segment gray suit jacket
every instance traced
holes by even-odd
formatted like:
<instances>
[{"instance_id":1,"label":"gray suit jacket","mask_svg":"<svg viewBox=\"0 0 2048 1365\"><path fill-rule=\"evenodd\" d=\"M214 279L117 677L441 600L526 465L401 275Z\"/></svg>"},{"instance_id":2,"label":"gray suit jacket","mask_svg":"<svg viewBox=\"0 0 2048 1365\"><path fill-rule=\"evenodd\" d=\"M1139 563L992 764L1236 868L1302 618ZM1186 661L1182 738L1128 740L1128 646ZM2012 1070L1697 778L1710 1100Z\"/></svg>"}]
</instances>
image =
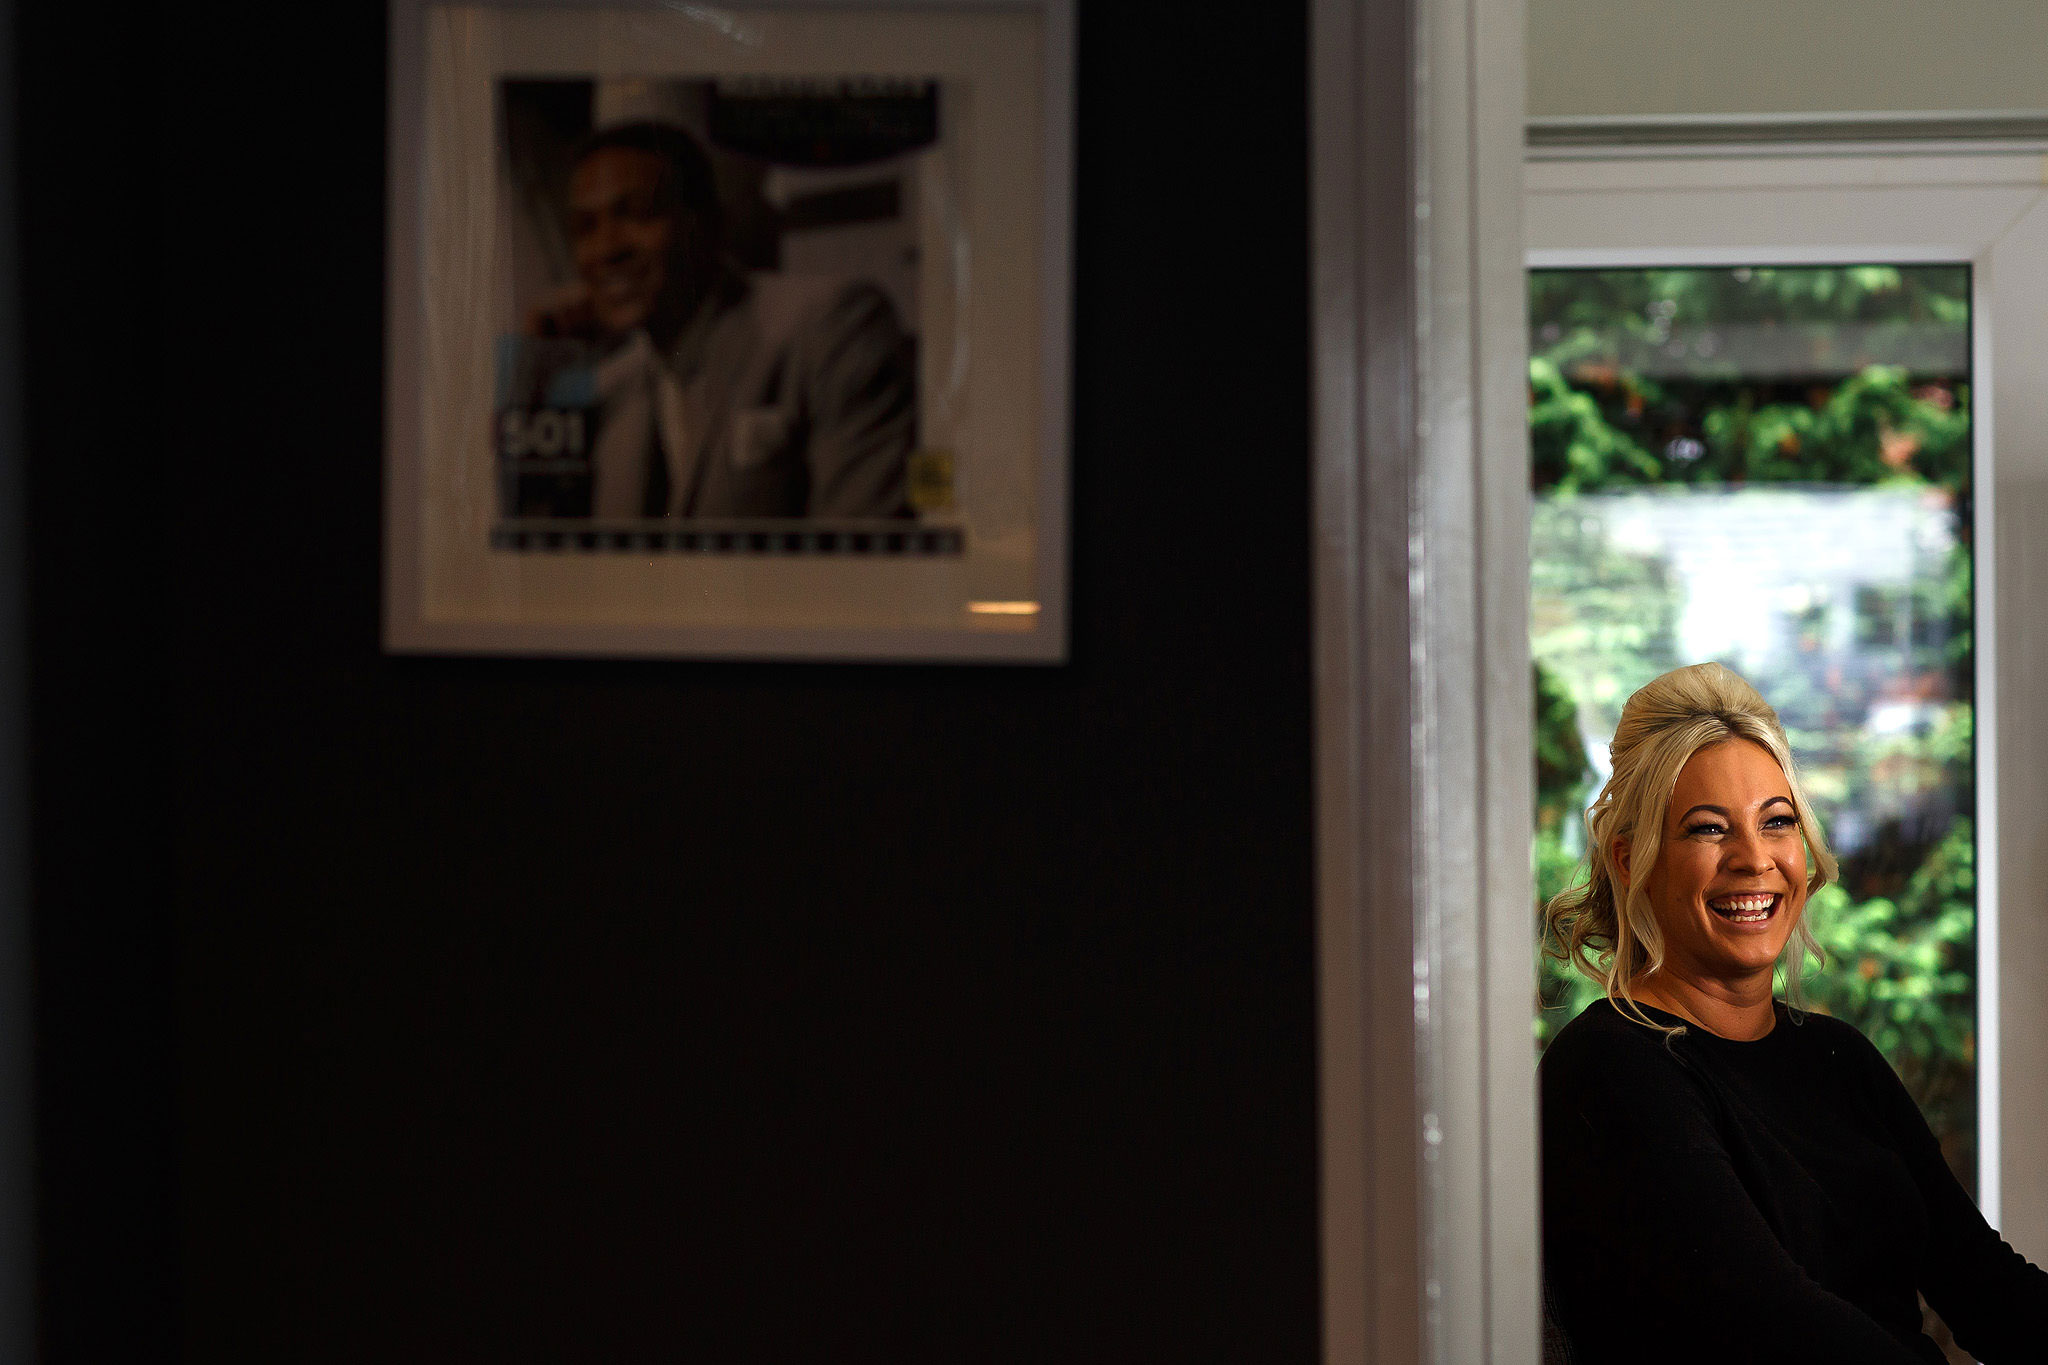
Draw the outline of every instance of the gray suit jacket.
<instances>
[{"instance_id":1,"label":"gray suit jacket","mask_svg":"<svg viewBox=\"0 0 2048 1365\"><path fill-rule=\"evenodd\" d=\"M906 462L915 438L916 409L914 349L885 294L873 284L764 275L732 275L656 369L645 362L650 353L624 354L600 366L603 413L594 466L593 510L598 517L644 515L652 432L659 431L666 468L666 517L695 519L820 518L877 519L907 517Z\"/></svg>"}]
</instances>

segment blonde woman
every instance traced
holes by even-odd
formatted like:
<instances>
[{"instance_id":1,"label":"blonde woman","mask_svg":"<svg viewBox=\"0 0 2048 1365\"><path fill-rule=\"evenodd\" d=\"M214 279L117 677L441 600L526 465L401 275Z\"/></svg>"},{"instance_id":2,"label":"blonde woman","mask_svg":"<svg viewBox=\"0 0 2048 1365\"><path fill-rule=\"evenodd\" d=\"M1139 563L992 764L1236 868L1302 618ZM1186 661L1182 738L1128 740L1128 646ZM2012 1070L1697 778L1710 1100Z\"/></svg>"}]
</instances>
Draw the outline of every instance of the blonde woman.
<instances>
[{"instance_id":1,"label":"blonde woman","mask_svg":"<svg viewBox=\"0 0 2048 1365\"><path fill-rule=\"evenodd\" d=\"M1745 681L1721 665L1702 664L1665 674L1629 698L1612 745L1613 775L1591 810L1588 880L1551 902L1547 919L1561 952L1602 983L1607 993L1558 1034L1542 1062L1546 1279L1552 1308L1579 1365L1657 1360L1941 1365L1943 1354L1921 1331L1920 1292L1984 1365L2048 1361L2048 1277L2001 1241L1953 1177L1916 1106L1878 1051L1845 1022L1793 1010L1773 995L1773 970L1782 964L1795 990L1800 961L1816 948L1802 917L1809 896L1836 874L1775 713Z\"/></svg>"}]
</instances>

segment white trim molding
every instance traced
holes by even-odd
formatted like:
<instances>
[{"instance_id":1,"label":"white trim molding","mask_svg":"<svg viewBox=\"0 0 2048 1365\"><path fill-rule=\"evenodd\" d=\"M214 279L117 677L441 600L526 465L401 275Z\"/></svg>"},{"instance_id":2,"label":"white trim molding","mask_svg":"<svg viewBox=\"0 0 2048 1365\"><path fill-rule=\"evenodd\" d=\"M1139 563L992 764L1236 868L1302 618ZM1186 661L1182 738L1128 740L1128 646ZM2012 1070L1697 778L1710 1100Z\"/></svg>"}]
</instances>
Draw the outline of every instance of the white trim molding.
<instances>
[{"instance_id":1,"label":"white trim molding","mask_svg":"<svg viewBox=\"0 0 2048 1365\"><path fill-rule=\"evenodd\" d=\"M1669 146L1605 147L1596 158L1531 157L1525 169L1525 219L1530 265L1703 265L1953 261L1972 266L1975 312L1973 347L1977 696L1980 1205L2013 1245L2037 1263L2048 1261L2048 997L2037 991L2002 991L2001 983L2030 983L2048 975L2048 844L2039 836L2048 800L2048 714L2038 702L2048 669L2048 634L2028 618L2048 596L2048 369L2048 159L2039 147L1981 141L1906 149L1894 141L1856 145L1694 148L1675 159Z\"/></svg>"},{"instance_id":2,"label":"white trim molding","mask_svg":"<svg viewBox=\"0 0 2048 1365\"><path fill-rule=\"evenodd\" d=\"M2048 148L2048 109L1924 113L1864 112L1793 114L1540 117L1527 120L1526 139L1531 158L1604 153L1637 159L1660 150L1742 147L1754 151L1809 151L1816 145L1886 145L1904 148L2001 142Z\"/></svg>"},{"instance_id":3,"label":"white trim molding","mask_svg":"<svg viewBox=\"0 0 2048 1365\"><path fill-rule=\"evenodd\" d=\"M1519 0L1316 0L1313 11L1313 157L1319 973L1324 1359L1331 1365L1535 1362L1538 1348L1529 658L1527 640L1526 331L1520 220L1523 8Z\"/></svg>"}]
</instances>

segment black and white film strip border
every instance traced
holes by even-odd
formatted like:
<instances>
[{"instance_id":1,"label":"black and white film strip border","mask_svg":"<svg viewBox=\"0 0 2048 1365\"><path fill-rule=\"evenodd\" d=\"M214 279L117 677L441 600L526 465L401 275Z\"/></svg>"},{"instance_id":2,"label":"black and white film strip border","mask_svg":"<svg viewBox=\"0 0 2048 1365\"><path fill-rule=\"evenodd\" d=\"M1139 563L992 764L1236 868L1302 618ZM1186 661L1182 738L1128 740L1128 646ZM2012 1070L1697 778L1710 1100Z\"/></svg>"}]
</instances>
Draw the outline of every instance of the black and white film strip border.
<instances>
[{"instance_id":1,"label":"black and white film strip border","mask_svg":"<svg viewBox=\"0 0 2048 1365\"><path fill-rule=\"evenodd\" d=\"M965 553L965 535L960 528L906 528L898 530L764 529L733 530L694 529L596 528L567 525L538 526L530 524L496 526L490 535L492 549L525 552L672 553L750 556L794 556L913 557L950 556Z\"/></svg>"}]
</instances>

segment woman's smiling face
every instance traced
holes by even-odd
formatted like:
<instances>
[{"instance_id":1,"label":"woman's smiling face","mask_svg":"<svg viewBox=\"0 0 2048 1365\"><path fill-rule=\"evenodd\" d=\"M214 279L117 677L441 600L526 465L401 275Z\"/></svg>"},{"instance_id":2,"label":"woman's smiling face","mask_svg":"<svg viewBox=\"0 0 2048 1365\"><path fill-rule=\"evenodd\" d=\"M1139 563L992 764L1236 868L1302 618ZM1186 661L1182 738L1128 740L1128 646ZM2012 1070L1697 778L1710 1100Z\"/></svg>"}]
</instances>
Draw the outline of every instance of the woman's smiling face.
<instances>
[{"instance_id":1,"label":"woman's smiling face","mask_svg":"<svg viewBox=\"0 0 2048 1365\"><path fill-rule=\"evenodd\" d=\"M1667 810L1661 844L1644 888L1665 943L1664 972L1693 984L1753 982L1759 972L1767 978L1796 926L1806 898L1807 857L1799 819L1786 778L1770 751L1751 741L1734 738L1695 751L1678 774Z\"/></svg>"}]
</instances>

